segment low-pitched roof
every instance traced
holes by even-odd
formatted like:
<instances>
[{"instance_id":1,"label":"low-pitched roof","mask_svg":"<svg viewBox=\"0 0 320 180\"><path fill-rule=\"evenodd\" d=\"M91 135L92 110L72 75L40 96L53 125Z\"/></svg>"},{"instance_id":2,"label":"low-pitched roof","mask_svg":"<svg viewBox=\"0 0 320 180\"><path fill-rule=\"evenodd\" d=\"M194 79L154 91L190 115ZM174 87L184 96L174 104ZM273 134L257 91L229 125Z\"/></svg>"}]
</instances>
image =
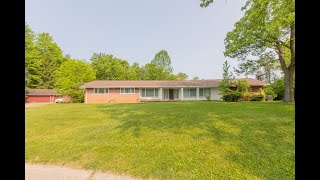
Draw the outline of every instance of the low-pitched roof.
<instances>
[{"instance_id":1,"label":"low-pitched roof","mask_svg":"<svg viewBox=\"0 0 320 180\"><path fill-rule=\"evenodd\" d=\"M247 80L247 82L248 82L250 86L263 86L270 85L270 83L264 82L256 79L250 78L237 78L233 81L237 82L239 80Z\"/></svg>"},{"instance_id":2,"label":"low-pitched roof","mask_svg":"<svg viewBox=\"0 0 320 180\"><path fill-rule=\"evenodd\" d=\"M222 79L211 79L209 80L97 80L86 83L83 85L79 87L81 88L98 88L119 87L218 87L219 83ZM235 80L241 80L246 79L251 86L262 86L267 85L269 84L255 79L249 78L240 78Z\"/></svg>"},{"instance_id":3,"label":"low-pitched roof","mask_svg":"<svg viewBox=\"0 0 320 180\"><path fill-rule=\"evenodd\" d=\"M52 89L29 89L26 94L27 95L59 95L56 90Z\"/></svg>"}]
</instances>

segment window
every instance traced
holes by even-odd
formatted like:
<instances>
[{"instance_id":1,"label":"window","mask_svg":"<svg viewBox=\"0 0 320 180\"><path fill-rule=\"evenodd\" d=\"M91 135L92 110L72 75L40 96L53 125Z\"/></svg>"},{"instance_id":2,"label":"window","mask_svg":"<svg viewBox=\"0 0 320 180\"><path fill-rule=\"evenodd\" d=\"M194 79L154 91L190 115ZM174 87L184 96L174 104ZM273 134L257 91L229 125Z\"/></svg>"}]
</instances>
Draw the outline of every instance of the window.
<instances>
[{"instance_id":1,"label":"window","mask_svg":"<svg viewBox=\"0 0 320 180\"><path fill-rule=\"evenodd\" d=\"M163 89L163 98L165 99L169 99L169 89Z\"/></svg>"},{"instance_id":2,"label":"window","mask_svg":"<svg viewBox=\"0 0 320 180\"><path fill-rule=\"evenodd\" d=\"M134 88L121 88L121 94L131 94L135 93L135 92Z\"/></svg>"},{"instance_id":3,"label":"window","mask_svg":"<svg viewBox=\"0 0 320 180\"><path fill-rule=\"evenodd\" d=\"M145 97L145 90L142 89L141 92L141 97Z\"/></svg>"},{"instance_id":4,"label":"window","mask_svg":"<svg viewBox=\"0 0 320 180\"><path fill-rule=\"evenodd\" d=\"M154 97L154 96L155 92L154 94L154 89L146 89L146 97Z\"/></svg>"},{"instance_id":5,"label":"window","mask_svg":"<svg viewBox=\"0 0 320 180\"><path fill-rule=\"evenodd\" d=\"M144 97L158 97L158 88L142 88L141 91L141 96Z\"/></svg>"},{"instance_id":6,"label":"window","mask_svg":"<svg viewBox=\"0 0 320 180\"><path fill-rule=\"evenodd\" d=\"M196 96L196 88L190 88L190 97L192 97Z\"/></svg>"},{"instance_id":7,"label":"window","mask_svg":"<svg viewBox=\"0 0 320 180\"><path fill-rule=\"evenodd\" d=\"M108 93L108 89L106 88L95 88L94 90L95 94L104 94Z\"/></svg>"},{"instance_id":8,"label":"window","mask_svg":"<svg viewBox=\"0 0 320 180\"><path fill-rule=\"evenodd\" d=\"M204 88L204 96L206 97L211 95L210 90L210 88Z\"/></svg>"},{"instance_id":9,"label":"window","mask_svg":"<svg viewBox=\"0 0 320 180\"><path fill-rule=\"evenodd\" d=\"M184 93L183 92L184 96L185 97L195 97L196 95L196 88L185 88L183 89Z\"/></svg>"},{"instance_id":10,"label":"window","mask_svg":"<svg viewBox=\"0 0 320 180\"><path fill-rule=\"evenodd\" d=\"M204 96L204 88L199 88L199 96L202 96L200 97Z\"/></svg>"},{"instance_id":11,"label":"window","mask_svg":"<svg viewBox=\"0 0 320 180\"><path fill-rule=\"evenodd\" d=\"M176 99L180 98L179 97L179 89L174 89L173 92L175 100Z\"/></svg>"}]
</instances>

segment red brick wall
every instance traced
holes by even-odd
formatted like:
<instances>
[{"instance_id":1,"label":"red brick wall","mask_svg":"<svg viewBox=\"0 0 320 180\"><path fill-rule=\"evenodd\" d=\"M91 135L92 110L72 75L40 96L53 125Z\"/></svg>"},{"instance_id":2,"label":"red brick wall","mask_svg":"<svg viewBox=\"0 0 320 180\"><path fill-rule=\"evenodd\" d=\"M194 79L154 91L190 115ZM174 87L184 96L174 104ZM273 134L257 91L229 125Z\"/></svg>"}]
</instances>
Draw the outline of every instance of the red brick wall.
<instances>
[{"instance_id":1,"label":"red brick wall","mask_svg":"<svg viewBox=\"0 0 320 180\"><path fill-rule=\"evenodd\" d=\"M71 96L65 95L67 96L63 96L64 102L67 103L74 101L73 100Z\"/></svg>"},{"instance_id":2,"label":"red brick wall","mask_svg":"<svg viewBox=\"0 0 320 180\"><path fill-rule=\"evenodd\" d=\"M262 88L263 90L263 86L252 86L251 88L251 92L259 92L259 89Z\"/></svg>"},{"instance_id":3,"label":"red brick wall","mask_svg":"<svg viewBox=\"0 0 320 180\"><path fill-rule=\"evenodd\" d=\"M105 94L95 94L93 88L89 88L87 89L86 90L87 94L85 96L85 102L89 103L87 104L96 103L133 103L140 102L140 99L139 88L135 88L135 94L120 94L120 88L109 88L109 93Z\"/></svg>"},{"instance_id":4,"label":"red brick wall","mask_svg":"<svg viewBox=\"0 0 320 180\"><path fill-rule=\"evenodd\" d=\"M27 99L26 98L26 103L31 103L44 102L48 103L53 102L54 104L54 102L58 97L59 99L59 96L55 96L45 95L35 96L29 95Z\"/></svg>"},{"instance_id":5,"label":"red brick wall","mask_svg":"<svg viewBox=\"0 0 320 180\"><path fill-rule=\"evenodd\" d=\"M263 90L263 86L251 86L251 88L250 92L259 92L259 89L262 88ZM230 87L230 89L235 91L238 89L235 87Z\"/></svg>"},{"instance_id":6,"label":"red brick wall","mask_svg":"<svg viewBox=\"0 0 320 180\"><path fill-rule=\"evenodd\" d=\"M120 94L120 88L109 88L109 93L116 93Z\"/></svg>"},{"instance_id":7,"label":"red brick wall","mask_svg":"<svg viewBox=\"0 0 320 180\"><path fill-rule=\"evenodd\" d=\"M88 104L97 103L135 103L140 102L140 95L138 94L115 94L109 93L111 94L87 94L87 102Z\"/></svg>"}]
</instances>

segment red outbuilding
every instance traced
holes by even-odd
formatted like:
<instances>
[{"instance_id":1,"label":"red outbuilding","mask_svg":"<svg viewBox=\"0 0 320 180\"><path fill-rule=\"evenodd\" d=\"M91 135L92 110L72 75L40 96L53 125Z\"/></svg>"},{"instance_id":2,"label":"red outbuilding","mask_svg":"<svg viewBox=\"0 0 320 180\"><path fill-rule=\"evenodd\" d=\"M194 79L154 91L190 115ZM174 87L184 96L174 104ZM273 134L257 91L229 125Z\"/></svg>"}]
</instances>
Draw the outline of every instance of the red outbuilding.
<instances>
[{"instance_id":1,"label":"red outbuilding","mask_svg":"<svg viewBox=\"0 0 320 180\"><path fill-rule=\"evenodd\" d=\"M56 92L56 90L52 89L29 89L26 94L26 102L29 103L41 102L50 103L54 103L56 99L60 97L61 95Z\"/></svg>"}]
</instances>

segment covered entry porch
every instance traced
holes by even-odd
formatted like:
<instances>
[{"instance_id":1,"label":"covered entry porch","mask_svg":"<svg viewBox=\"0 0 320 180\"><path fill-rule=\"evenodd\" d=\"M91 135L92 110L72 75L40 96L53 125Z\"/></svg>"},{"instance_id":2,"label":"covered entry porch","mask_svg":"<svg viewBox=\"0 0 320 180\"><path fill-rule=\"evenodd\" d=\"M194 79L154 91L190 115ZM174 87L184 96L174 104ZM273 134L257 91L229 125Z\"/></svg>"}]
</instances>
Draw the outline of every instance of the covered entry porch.
<instances>
[{"instance_id":1,"label":"covered entry porch","mask_svg":"<svg viewBox=\"0 0 320 180\"><path fill-rule=\"evenodd\" d=\"M193 87L166 87L164 88L141 88L140 91L140 101L174 101L193 100L206 100L209 95L211 99L211 88Z\"/></svg>"}]
</instances>

